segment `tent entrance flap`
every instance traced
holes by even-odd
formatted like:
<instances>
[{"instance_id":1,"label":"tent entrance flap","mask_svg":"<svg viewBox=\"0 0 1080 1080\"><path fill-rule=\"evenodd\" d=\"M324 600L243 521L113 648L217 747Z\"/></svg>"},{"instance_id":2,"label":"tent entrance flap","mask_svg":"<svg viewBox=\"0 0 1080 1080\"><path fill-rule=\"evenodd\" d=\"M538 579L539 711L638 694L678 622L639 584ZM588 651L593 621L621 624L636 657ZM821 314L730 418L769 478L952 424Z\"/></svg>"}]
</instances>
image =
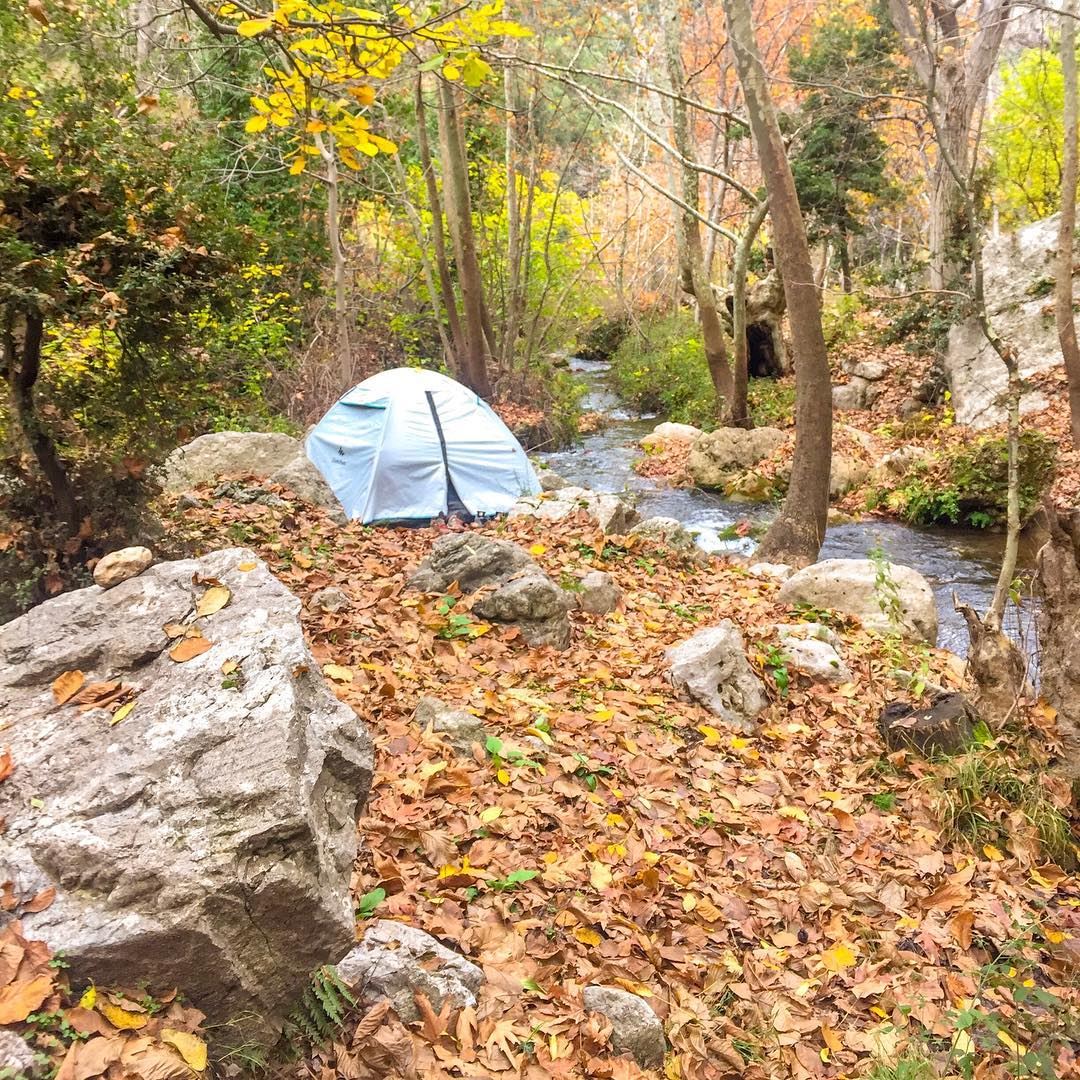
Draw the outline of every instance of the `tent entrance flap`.
<instances>
[{"instance_id":1,"label":"tent entrance flap","mask_svg":"<svg viewBox=\"0 0 1080 1080\"><path fill-rule=\"evenodd\" d=\"M450 473L446 441L443 428L434 399L432 391L427 389L425 395L434 424L440 447L446 483L447 503L447 514L468 512L455 487Z\"/></svg>"}]
</instances>

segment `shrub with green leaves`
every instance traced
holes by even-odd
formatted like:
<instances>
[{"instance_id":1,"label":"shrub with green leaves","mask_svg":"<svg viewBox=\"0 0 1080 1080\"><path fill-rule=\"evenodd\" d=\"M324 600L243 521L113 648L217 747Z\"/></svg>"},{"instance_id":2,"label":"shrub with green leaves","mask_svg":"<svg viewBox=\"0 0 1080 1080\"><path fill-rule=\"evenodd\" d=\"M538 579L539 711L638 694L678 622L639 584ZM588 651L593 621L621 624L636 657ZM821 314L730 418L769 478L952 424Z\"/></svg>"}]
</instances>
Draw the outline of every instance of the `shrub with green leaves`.
<instances>
[{"instance_id":1,"label":"shrub with green leaves","mask_svg":"<svg viewBox=\"0 0 1080 1080\"><path fill-rule=\"evenodd\" d=\"M1008 479L1008 447L1005 438L984 437L949 457L943 453L929 462L917 462L906 475L890 487L878 488L871 492L868 501L870 508L883 506L914 524L964 524L984 528L1005 523L1007 516ZM1057 446L1041 432L1029 431L1021 434L1019 459L1021 520L1026 520L1038 507L1053 478Z\"/></svg>"},{"instance_id":2,"label":"shrub with green leaves","mask_svg":"<svg viewBox=\"0 0 1080 1080\"><path fill-rule=\"evenodd\" d=\"M709 429L715 426L715 398L699 330L692 316L687 311L642 319L639 330L631 330L612 356L612 369L616 389L621 398L639 412L659 414L667 419Z\"/></svg>"}]
</instances>

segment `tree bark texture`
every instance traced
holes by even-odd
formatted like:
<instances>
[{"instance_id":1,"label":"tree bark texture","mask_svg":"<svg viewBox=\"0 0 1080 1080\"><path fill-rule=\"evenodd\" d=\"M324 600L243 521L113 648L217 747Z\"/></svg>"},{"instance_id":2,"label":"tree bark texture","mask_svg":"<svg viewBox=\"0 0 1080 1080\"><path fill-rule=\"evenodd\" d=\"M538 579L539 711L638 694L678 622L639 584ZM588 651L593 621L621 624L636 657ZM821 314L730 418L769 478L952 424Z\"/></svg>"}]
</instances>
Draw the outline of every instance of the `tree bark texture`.
<instances>
[{"instance_id":1,"label":"tree bark texture","mask_svg":"<svg viewBox=\"0 0 1080 1080\"><path fill-rule=\"evenodd\" d=\"M826 346L822 330L820 303L796 189L759 54L748 0L724 0L729 37L768 194L777 260L785 290L795 361L796 383L796 439L789 489L780 513L764 537L758 551L759 559L803 566L817 558L826 530L831 462L832 420L831 385Z\"/></svg>"},{"instance_id":2,"label":"tree bark texture","mask_svg":"<svg viewBox=\"0 0 1080 1080\"><path fill-rule=\"evenodd\" d=\"M449 230L453 242L464 315L465 363L468 384L479 396L490 400L492 393L487 366L488 343L482 275L476 248L468 180L468 164L462 132L456 89L446 81L439 79L440 94L439 127L443 162L444 192Z\"/></svg>"},{"instance_id":3,"label":"tree bark texture","mask_svg":"<svg viewBox=\"0 0 1080 1080\"><path fill-rule=\"evenodd\" d=\"M1038 554L1037 573L1042 595L1042 602L1037 621L1041 651L1040 668L1042 694L1057 711L1057 722L1062 744L1064 771L1074 779L1080 778L1080 509L1059 515L1048 507L1051 537Z\"/></svg>"},{"instance_id":4,"label":"tree bark texture","mask_svg":"<svg viewBox=\"0 0 1080 1080\"><path fill-rule=\"evenodd\" d=\"M693 295L697 304L704 349L716 399L716 416L722 423L730 416L734 397L734 378L729 363L725 338L712 287L706 273L704 253L698 219L686 209L677 216L681 271L684 289ZM672 99L673 140L679 155L687 162L694 160L687 106L684 100L686 77L681 55L680 12L678 3L670 3L664 13L667 61L672 93L679 96ZM699 175L689 164L675 165L681 172L682 200L686 207L697 210L700 202Z\"/></svg>"},{"instance_id":5,"label":"tree bark texture","mask_svg":"<svg viewBox=\"0 0 1080 1080\"><path fill-rule=\"evenodd\" d=\"M1065 0L1061 22L1061 57L1064 87L1064 151L1055 300L1056 325L1067 376L1073 445L1080 448L1080 354L1073 305L1074 245L1076 213L1078 157L1078 81L1076 55L1076 17L1079 7L1077 0Z\"/></svg>"},{"instance_id":6,"label":"tree bark texture","mask_svg":"<svg viewBox=\"0 0 1080 1080\"><path fill-rule=\"evenodd\" d=\"M939 150L931 176L931 197L928 243L930 255L930 288L947 288L958 271L957 257L969 230L957 173L967 178L973 166L972 127L992 73L1010 15L1013 0L979 0L970 20L974 28L964 25L958 5L937 0L888 0L889 14L921 82L932 99L939 119L934 128Z\"/></svg>"},{"instance_id":7,"label":"tree bark texture","mask_svg":"<svg viewBox=\"0 0 1080 1080\"><path fill-rule=\"evenodd\" d=\"M55 512L74 535L79 525L78 503L65 465L51 437L42 425L35 406L34 390L40 371L44 330L44 319L38 311L27 311L24 316L24 326L21 344L16 343L14 331L9 324L4 331L4 365L9 381L12 400L20 429L52 493Z\"/></svg>"}]
</instances>

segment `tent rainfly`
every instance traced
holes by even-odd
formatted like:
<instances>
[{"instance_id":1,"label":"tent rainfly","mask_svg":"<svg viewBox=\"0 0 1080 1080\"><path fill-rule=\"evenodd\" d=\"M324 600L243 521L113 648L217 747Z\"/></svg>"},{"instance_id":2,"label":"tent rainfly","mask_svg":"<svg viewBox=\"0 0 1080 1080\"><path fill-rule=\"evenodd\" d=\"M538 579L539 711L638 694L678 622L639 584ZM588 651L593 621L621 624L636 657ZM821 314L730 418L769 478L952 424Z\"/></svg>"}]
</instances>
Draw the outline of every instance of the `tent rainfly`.
<instances>
[{"instance_id":1,"label":"tent rainfly","mask_svg":"<svg viewBox=\"0 0 1080 1080\"><path fill-rule=\"evenodd\" d=\"M431 519L463 506L473 516L506 513L520 497L540 491L538 480L521 446L489 405L464 386L439 373L421 369L399 368L377 373L344 394L311 431L306 442L306 452L339 499L348 517L365 522Z\"/></svg>"}]
</instances>

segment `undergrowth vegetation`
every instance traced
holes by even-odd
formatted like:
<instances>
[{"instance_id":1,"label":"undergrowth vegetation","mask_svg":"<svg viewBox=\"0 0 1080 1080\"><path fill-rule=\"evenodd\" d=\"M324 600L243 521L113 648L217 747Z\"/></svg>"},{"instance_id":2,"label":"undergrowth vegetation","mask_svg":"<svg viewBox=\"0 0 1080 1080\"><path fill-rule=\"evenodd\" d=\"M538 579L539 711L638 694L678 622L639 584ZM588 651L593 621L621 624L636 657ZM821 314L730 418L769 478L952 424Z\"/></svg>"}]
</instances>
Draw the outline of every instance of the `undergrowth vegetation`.
<instances>
[{"instance_id":1,"label":"undergrowth vegetation","mask_svg":"<svg viewBox=\"0 0 1080 1080\"><path fill-rule=\"evenodd\" d=\"M868 509L884 508L915 524L964 524L982 528L1003 524L1007 515L1008 476L1008 448L1005 438L984 436L970 443L947 443L931 456L913 463L904 475L894 481L876 486L867 493ZM1027 431L1021 435L1019 460L1021 520L1026 520L1039 506L1053 479L1057 450L1053 441L1038 431Z\"/></svg>"}]
</instances>

